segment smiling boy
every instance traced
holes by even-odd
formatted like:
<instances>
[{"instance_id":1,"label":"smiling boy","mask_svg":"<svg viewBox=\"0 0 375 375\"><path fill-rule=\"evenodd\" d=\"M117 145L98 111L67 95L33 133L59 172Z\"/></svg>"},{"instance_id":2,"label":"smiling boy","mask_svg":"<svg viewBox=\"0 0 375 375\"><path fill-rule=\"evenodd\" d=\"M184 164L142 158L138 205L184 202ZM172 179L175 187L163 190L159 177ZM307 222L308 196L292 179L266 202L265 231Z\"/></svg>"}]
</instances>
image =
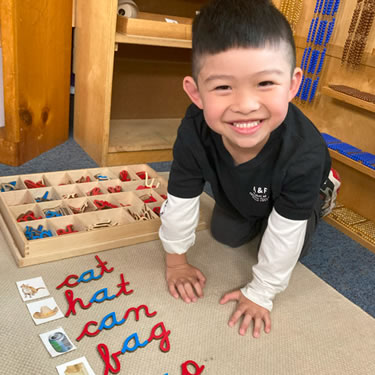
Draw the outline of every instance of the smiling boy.
<instances>
[{"instance_id":1,"label":"smiling boy","mask_svg":"<svg viewBox=\"0 0 375 375\"><path fill-rule=\"evenodd\" d=\"M270 313L275 295L287 287L291 274L299 258L306 254L318 222L325 197L321 196L322 188L328 185L334 190L329 178L331 162L327 148L318 130L291 101L297 93L302 77L302 70L295 66L295 47L291 30L284 16L267 0L216 0L201 9L193 24L193 76L184 77L183 87L193 104L189 107L178 131L168 186L168 198L162 208L159 235L166 252L166 277L170 294L189 303L202 297L206 279L202 272L187 262L186 252L194 243L199 214L199 197L206 181L210 183L215 201L211 225L212 236L218 241L232 247L241 246L260 234L257 263L252 268L252 280L240 289L226 293L219 302L237 301L237 306L229 321L229 327L241 320L239 334L244 335L253 321L253 336L258 338L263 324L265 333L271 330Z\"/></svg>"}]
</instances>

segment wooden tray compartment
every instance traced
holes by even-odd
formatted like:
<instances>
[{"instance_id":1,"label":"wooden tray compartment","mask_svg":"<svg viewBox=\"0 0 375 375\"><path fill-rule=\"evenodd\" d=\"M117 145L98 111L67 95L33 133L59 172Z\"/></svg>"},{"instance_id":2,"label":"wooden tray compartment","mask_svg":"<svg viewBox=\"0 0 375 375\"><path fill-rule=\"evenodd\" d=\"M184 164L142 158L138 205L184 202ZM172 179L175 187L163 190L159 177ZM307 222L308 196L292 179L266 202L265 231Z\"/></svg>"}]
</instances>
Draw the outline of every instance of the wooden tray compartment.
<instances>
[{"instance_id":1,"label":"wooden tray compartment","mask_svg":"<svg viewBox=\"0 0 375 375\"><path fill-rule=\"evenodd\" d=\"M87 198L89 197L80 197L82 198L78 198L70 199L67 203L68 208L71 210L74 215L78 215L87 212L95 211L96 209L95 205ZM85 205L86 205L86 209L82 212L75 211L83 207Z\"/></svg>"},{"instance_id":2,"label":"wooden tray compartment","mask_svg":"<svg viewBox=\"0 0 375 375\"><path fill-rule=\"evenodd\" d=\"M64 185L73 184L73 182L71 178L67 172L57 172L54 174L48 174L46 177L45 175L46 185L51 186L55 186Z\"/></svg>"},{"instance_id":3,"label":"wooden tray compartment","mask_svg":"<svg viewBox=\"0 0 375 375\"><path fill-rule=\"evenodd\" d=\"M30 193L32 197L35 202L40 202L43 197L44 197L47 192L49 194L45 197L48 201L61 200L61 197L53 186L49 186L48 187L40 188L29 189Z\"/></svg>"},{"instance_id":4,"label":"wooden tray compartment","mask_svg":"<svg viewBox=\"0 0 375 375\"><path fill-rule=\"evenodd\" d=\"M117 177L110 169L106 168L95 168L90 171L93 176L94 176L95 180L101 181L105 181L104 180L100 180L99 176L105 177L109 180L112 180L117 178Z\"/></svg>"},{"instance_id":5,"label":"wooden tray compartment","mask_svg":"<svg viewBox=\"0 0 375 375\"><path fill-rule=\"evenodd\" d=\"M137 206L141 206L144 204L143 203L134 192L123 192L119 193L113 193L113 195L118 203L121 207Z\"/></svg>"},{"instance_id":6,"label":"wooden tray compartment","mask_svg":"<svg viewBox=\"0 0 375 375\"><path fill-rule=\"evenodd\" d=\"M79 188L85 196L91 196L90 192L91 192L95 189L99 189L98 195L102 195L107 193L106 189L105 188L100 182L97 181L95 182L84 183L80 184Z\"/></svg>"},{"instance_id":7,"label":"wooden tray compartment","mask_svg":"<svg viewBox=\"0 0 375 375\"><path fill-rule=\"evenodd\" d=\"M33 196L29 190L15 190L17 191L6 192L2 193L2 197L6 205L10 207L11 206L23 205L36 202Z\"/></svg>"},{"instance_id":8,"label":"wooden tray compartment","mask_svg":"<svg viewBox=\"0 0 375 375\"><path fill-rule=\"evenodd\" d=\"M38 183L39 182L46 186L44 187L51 186L52 186L46 177L45 174L33 174L31 175L21 175L22 184L23 183L26 189L31 189L40 188L38 187L28 187L25 182L26 181L30 181L34 183ZM43 187L43 186L42 186L39 187Z\"/></svg>"},{"instance_id":9,"label":"wooden tray compartment","mask_svg":"<svg viewBox=\"0 0 375 375\"><path fill-rule=\"evenodd\" d=\"M114 194L114 192L112 192L109 190L107 189L113 188L120 187L122 192L121 180L119 179L114 179L112 180L104 181L100 181L99 185L100 185L101 190L106 194Z\"/></svg>"},{"instance_id":10,"label":"wooden tray compartment","mask_svg":"<svg viewBox=\"0 0 375 375\"><path fill-rule=\"evenodd\" d=\"M70 177L73 183L79 184L83 183L87 183L86 179L87 177L91 180L88 182L95 182L95 179L91 172L86 169L84 170L73 170L68 172L68 174ZM80 182L81 177L82 178L84 178L84 182Z\"/></svg>"},{"instance_id":11,"label":"wooden tray compartment","mask_svg":"<svg viewBox=\"0 0 375 375\"><path fill-rule=\"evenodd\" d=\"M114 174L120 179L120 173L123 171L127 171L128 173L128 175L132 182L140 179L133 170L132 168L128 167L124 166L126 167L117 166L119 167L112 167L111 169ZM123 181L121 182L125 182L127 181Z\"/></svg>"},{"instance_id":12,"label":"wooden tray compartment","mask_svg":"<svg viewBox=\"0 0 375 375\"><path fill-rule=\"evenodd\" d=\"M41 219L45 218L45 216L42 210L39 205L35 203L30 203L32 204L23 205L19 205L10 207L10 211L13 217L17 222L17 218L21 215L25 215L27 211L31 211L33 212L35 217L38 218L40 217ZM29 223L35 220L30 220L32 221L28 221Z\"/></svg>"},{"instance_id":13,"label":"wooden tray compartment","mask_svg":"<svg viewBox=\"0 0 375 375\"><path fill-rule=\"evenodd\" d=\"M23 189L27 188L26 187L21 179L17 176L2 176L4 177L0 177L0 184L9 184L12 182L16 182L15 187L16 190ZM8 190L3 191L5 192L8 191ZM14 191L12 190L10 190L10 191Z\"/></svg>"},{"instance_id":14,"label":"wooden tray compartment","mask_svg":"<svg viewBox=\"0 0 375 375\"><path fill-rule=\"evenodd\" d=\"M0 193L0 227L19 267L66 258L137 243L157 239L160 222L159 215L152 210L156 207L160 208L164 200L159 194L166 194L168 183L151 168L145 165L123 166L86 169L23 175L18 176L2 177L3 181L17 181L15 190ZM28 239L24 232L28 226L37 229L39 225L51 232L52 237ZM35 216L42 219L23 222L17 222L17 217L29 210L33 211ZM66 209L63 216L47 218L45 213L47 209L56 210L58 206ZM48 187L27 189L23 181L28 179L35 182L42 180ZM98 210L94 203L95 200L106 201L118 207ZM141 214L143 209L150 209L149 220L139 220L131 215L135 213ZM121 182L117 176L123 170L127 170L133 180L129 182ZM136 191L137 186L144 186L146 182L150 183L152 179L159 184L157 189L150 188ZM88 196L84 194L94 187L100 187L104 194L96 196ZM76 232L58 235L58 229L65 229L71 224ZM156 202L145 204L141 198L145 194L154 196ZM94 224L110 221L114 226L93 229ZM36 198L44 195L48 190L51 201L37 202ZM122 192L109 193L106 188L118 185L122 187ZM106 181L97 181L94 176L98 173L112 177ZM83 212L74 214L74 209L80 207L87 202L87 209ZM89 176L92 182L76 183L83 176ZM135 173L148 172L148 181L142 179ZM201 219L198 229L202 229L207 227L206 221ZM78 194L78 198L67 198L67 194Z\"/></svg>"},{"instance_id":15,"label":"wooden tray compartment","mask_svg":"<svg viewBox=\"0 0 375 375\"><path fill-rule=\"evenodd\" d=\"M84 232L87 230L87 226L76 216L62 216L49 221L50 226L53 232L57 236L64 236L73 235L76 233L80 232ZM58 231L60 229L66 230L68 225L72 225L72 229L77 232L74 232L66 234L59 234ZM74 237L71 237L72 241L74 241Z\"/></svg>"},{"instance_id":16,"label":"wooden tray compartment","mask_svg":"<svg viewBox=\"0 0 375 375\"><path fill-rule=\"evenodd\" d=\"M46 212L47 211L57 211L61 208L65 209L61 211L61 215L64 216L68 215L72 215L73 213L70 208L69 209L68 202L65 200L54 200L56 201L42 202L38 203L37 205L41 210L43 212L43 216L47 218L48 218Z\"/></svg>"},{"instance_id":17,"label":"wooden tray compartment","mask_svg":"<svg viewBox=\"0 0 375 375\"><path fill-rule=\"evenodd\" d=\"M58 186L54 187L54 188L57 193L59 197L59 199L66 199L68 200L77 198L86 196L78 186L74 184L75 185L70 185Z\"/></svg>"}]
</instances>

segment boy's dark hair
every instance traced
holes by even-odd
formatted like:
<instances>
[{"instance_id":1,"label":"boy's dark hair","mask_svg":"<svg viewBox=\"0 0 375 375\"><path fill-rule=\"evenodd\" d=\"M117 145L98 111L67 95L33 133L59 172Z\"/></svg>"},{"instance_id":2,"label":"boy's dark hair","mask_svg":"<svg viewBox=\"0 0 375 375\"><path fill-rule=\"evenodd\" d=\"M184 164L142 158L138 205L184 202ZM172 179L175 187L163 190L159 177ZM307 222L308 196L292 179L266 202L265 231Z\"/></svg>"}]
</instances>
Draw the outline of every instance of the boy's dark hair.
<instances>
[{"instance_id":1,"label":"boy's dark hair","mask_svg":"<svg viewBox=\"0 0 375 375\"><path fill-rule=\"evenodd\" d=\"M192 29L193 34L192 63L192 71L194 79L197 81L200 68L200 60L202 56L223 52L231 48L262 48L267 46L278 47L284 40L291 63L291 72L293 72L296 64L296 56L295 45L292 31L288 22L282 13L272 4L271 0L213 0L208 4L201 8L200 12L195 18Z\"/></svg>"}]
</instances>

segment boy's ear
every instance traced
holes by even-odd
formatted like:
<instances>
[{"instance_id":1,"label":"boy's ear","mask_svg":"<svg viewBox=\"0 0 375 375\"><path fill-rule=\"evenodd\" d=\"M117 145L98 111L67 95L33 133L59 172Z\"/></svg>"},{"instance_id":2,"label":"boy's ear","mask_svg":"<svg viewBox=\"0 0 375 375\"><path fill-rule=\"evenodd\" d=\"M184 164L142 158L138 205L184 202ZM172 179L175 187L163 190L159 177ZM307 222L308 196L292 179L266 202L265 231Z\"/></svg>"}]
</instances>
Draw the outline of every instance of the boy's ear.
<instances>
[{"instance_id":1,"label":"boy's ear","mask_svg":"<svg viewBox=\"0 0 375 375\"><path fill-rule=\"evenodd\" d=\"M298 91L302 80L303 74L303 73L301 69L302 68L296 67L293 74L291 81L291 84L289 92L289 101L290 101L294 98Z\"/></svg>"},{"instance_id":2,"label":"boy's ear","mask_svg":"<svg viewBox=\"0 0 375 375\"><path fill-rule=\"evenodd\" d=\"M193 103L201 109L203 109L203 105L200 94L198 88L198 87L194 79L190 76L186 76L183 81L183 88L186 93L189 97Z\"/></svg>"}]
</instances>

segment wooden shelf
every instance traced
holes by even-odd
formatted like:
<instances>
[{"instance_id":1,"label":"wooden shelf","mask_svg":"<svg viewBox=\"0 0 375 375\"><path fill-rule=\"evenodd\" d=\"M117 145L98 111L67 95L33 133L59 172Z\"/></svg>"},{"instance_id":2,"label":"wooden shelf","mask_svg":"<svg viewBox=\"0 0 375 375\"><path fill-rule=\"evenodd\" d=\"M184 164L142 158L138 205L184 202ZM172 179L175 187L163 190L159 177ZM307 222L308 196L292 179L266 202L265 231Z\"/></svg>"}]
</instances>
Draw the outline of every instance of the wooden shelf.
<instances>
[{"instance_id":1,"label":"wooden shelf","mask_svg":"<svg viewBox=\"0 0 375 375\"><path fill-rule=\"evenodd\" d=\"M325 85L322 89L322 93L328 96L346 103L366 110L371 112L375 112L375 104L373 103L368 102L337 91L332 89Z\"/></svg>"},{"instance_id":2,"label":"wooden shelf","mask_svg":"<svg viewBox=\"0 0 375 375\"><path fill-rule=\"evenodd\" d=\"M118 43L137 44L144 45L159 46L168 47L185 48L189 49L193 46L191 40L174 39L170 38L152 37L145 36L133 35L124 34L116 32L115 38L115 42Z\"/></svg>"},{"instance_id":3,"label":"wooden shelf","mask_svg":"<svg viewBox=\"0 0 375 375\"><path fill-rule=\"evenodd\" d=\"M375 170L372 169L343 155L336 151L329 149L330 154L332 158L360 172L361 173L366 175L374 179L375 179Z\"/></svg>"},{"instance_id":4,"label":"wooden shelf","mask_svg":"<svg viewBox=\"0 0 375 375\"><path fill-rule=\"evenodd\" d=\"M138 151L172 149L177 133L177 129L181 123L181 119L121 119L117 120L111 120L110 124L109 153L122 152L131 152Z\"/></svg>"},{"instance_id":5,"label":"wooden shelf","mask_svg":"<svg viewBox=\"0 0 375 375\"><path fill-rule=\"evenodd\" d=\"M117 16L116 32L115 39L116 43L123 43L170 47L185 48L191 48L192 44L192 38L191 31L192 19L188 18L141 12L139 13L137 18L130 18L119 16ZM179 23L170 23L166 22L166 19L171 19Z\"/></svg>"},{"instance_id":6,"label":"wooden shelf","mask_svg":"<svg viewBox=\"0 0 375 375\"><path fill-rule=\"evenodd\" d=\"M371 251L375 253L375 223L372 221L365 218L353 211L338 203L338 205L332 212L332 213L325 217L324 220L357 242Z\"/></svg>"}]
</instances>

